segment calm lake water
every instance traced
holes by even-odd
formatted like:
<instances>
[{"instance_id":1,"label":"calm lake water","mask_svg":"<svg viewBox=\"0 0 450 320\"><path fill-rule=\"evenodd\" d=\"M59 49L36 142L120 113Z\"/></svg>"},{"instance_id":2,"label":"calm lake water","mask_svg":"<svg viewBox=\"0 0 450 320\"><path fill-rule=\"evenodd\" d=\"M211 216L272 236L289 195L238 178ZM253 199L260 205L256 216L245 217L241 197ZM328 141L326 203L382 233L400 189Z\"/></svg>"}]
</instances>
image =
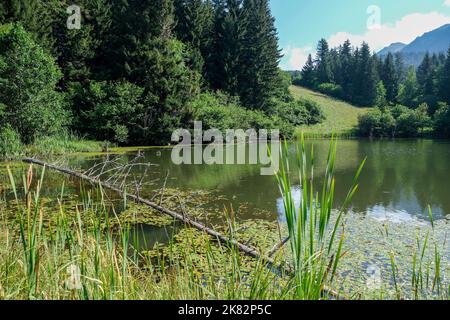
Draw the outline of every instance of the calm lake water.
<instances>
[{"instance_id":1,"label":"calm lake water","mask_svg":"<svg viewBox=\"0 0 450 320\"><path fill-rule=\"evenodd\" d=\"M336 208L342 203L353 180L356 170L366 156L367 161L360 178L360 186L353 200L352 211L381 220L385 219L395 222L407 221L413 219L428 219L428 206L431 206L435 219L450 217L450 141L424 140L373 141L367 140L342 140L338 141L335 171L336 181ZM142 162L156 164L146 171L146 180L154 181L153 186L147 186L143 192L151 194L152 189L160 188L167 174L166 186L188 190L213 190L225 196L227 200L222 205L237 208L244 203L251 209L262 209L270 211L273 219L282 219L283 213L282 203L274 176L261 176L259 165L175 165L171 160L172 149L144 149ZM314 144L316 188L321 186L329 144L328 140L311 140L306 142L307 150ZM95 163L103 160L104 156L95 157L79 155L71 159L71 165L82 168L87 168ZM138 151L132 151L123 155L123 161L132 160ZM144 167L135 167L131 172L138 176L144 173ZM247 210L242 218L252 218L252 210ZM290 147L292 161L296 157L293 143ZM300 188L297 184L294 189L300 193Z\"/></svg>"}]
</instances>

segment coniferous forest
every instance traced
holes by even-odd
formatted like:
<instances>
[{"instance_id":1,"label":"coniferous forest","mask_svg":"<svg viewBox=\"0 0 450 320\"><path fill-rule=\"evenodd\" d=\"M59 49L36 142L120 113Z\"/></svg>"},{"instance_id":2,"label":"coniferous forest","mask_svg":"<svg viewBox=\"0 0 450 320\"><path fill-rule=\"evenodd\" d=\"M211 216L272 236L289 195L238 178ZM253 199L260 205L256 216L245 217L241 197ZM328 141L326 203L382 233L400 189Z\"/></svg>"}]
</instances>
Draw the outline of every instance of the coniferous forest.
<instances>
[{"instance_id":1,"label":"coniferous forest","mask_svg":"<svg viewBox=\"0 0 450 320\"><path fill-rule=\"evenodd\" d=\"M289 92L290 78L278 68L278 63L281 56L274 21L267 0L78 0L82 17L79 28L67 28L70 1L52 0L7 0L0 3L0 107L2 136L9 141L19 140L26 145L44 137L67 132L91 139L129 145L144 145L165 144L170 142L171 133L178 128L191 128L193 120L203 120L204 127L227 128L280 128L284 136L291 136L296 125L319 123L322 117L319 107L310 101L294 101Z\"/></svg>"},{"instance_id":2,"label":"coniferous forest","mask_svg":"<svg viewBox=\"0 0 450 320\"><path fill-rule=\"evenodd\" d=\"M383 57L372 53L368 44L364 43L359 47L353 47L351 43L347 41L337 48L330 48L326 40L322 39L318 42L316 58L309 56L307 61L300 74L294 78L294 83L307 87L360 106L376 107L373 111L361 117L359 123L359 133L364 136L391 137L399 136L404 137L412 137L420 135L427 131L441 137L449 137L450 133L450 46L447 54L431 55L427 53L418 68L406 64L401 53L389 53Z\"/></svg>"}]
</instances>

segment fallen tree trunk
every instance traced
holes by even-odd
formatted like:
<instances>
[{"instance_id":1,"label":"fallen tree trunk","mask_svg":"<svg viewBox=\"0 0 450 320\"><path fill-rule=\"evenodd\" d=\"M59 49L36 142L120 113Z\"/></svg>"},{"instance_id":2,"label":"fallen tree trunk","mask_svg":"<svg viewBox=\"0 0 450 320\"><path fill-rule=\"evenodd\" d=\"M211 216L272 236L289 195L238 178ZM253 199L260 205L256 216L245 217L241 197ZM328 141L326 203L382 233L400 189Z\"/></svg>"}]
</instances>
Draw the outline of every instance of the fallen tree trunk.
<instances>
[{"instance_id":1,"label":"fallen tree trunk","mask_svg":"<svg viewBox=\"0 0 450 320\"><path fill-rule=\"evenodd\" d=\"M279 264L269 256L262 256L257 250L228 237L210 228L203 224L193 220L184 215L163 207L153 202L135 195L127 194L122 190L111 185L78 172L66 168L60 167L32 158L25 158L21 160L26 163L34 164L54 170L89 182L96 185L101 185L103 188L111 190L122 196L125 194L128 199L144 204L162 213L164 213L176 219L181 221L190 226L198 229L208 234L221 242L235 247L245 254L249 256L262 261L280 272L287 274L292 274L292 270L288 266ZM333 298L341 298L338 292L325 288L323 292ZM281 243L277 245L270 251L270 255L274 254L276 250L281 248L289 239L285 239Z\"/></svg>"}]
</instances>

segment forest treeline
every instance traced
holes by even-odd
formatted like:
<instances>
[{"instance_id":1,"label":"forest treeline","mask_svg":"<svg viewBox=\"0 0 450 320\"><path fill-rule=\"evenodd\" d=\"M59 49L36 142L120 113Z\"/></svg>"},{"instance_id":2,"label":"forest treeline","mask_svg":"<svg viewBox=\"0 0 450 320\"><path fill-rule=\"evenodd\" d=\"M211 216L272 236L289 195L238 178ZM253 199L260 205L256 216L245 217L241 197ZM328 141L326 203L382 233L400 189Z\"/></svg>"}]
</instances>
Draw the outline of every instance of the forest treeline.
<instances>
[{"instance_id":1,"label":"forest treeline","mask_svg":"<svg viewBox=\"0 0 450 320\"><path fill-rule=\"evenodd\" d=\"M401 136L410 137L420 135L426 132L446 137L450 137L450 47L447 54L426 54L420 66L416 68L405 64L401 53L394 54L390 53L383 57L372 53L368 44L364 43L359 47L353 47L349 40L336 48L331 48L325 39L321 39L318 44L315 58L310 55L299 76L294 79L295 83L361 106L377 107L372 112L361 117L359 123L360 134L367 136L384 136L388 137Z\"/></svg>"},{"instance_id":2,"label":"forest treeline","mask_svg":"<svg viewBox=\"0 0 450 320\"><path fill-rule=\"evenodd\" d=\"M290 77L279 69L278 64L281 57L276 31L268 0L80 0L75 3L82 9L80 29L68 29L67 22L76 11L67 10L73 1L59 0L4 0L0 5L0 128L7 139L31 143L40 137L57 134L66 129L93 139L111 141L122 144L161 144L169 142L174 129L182 127L189 128L194 119L203 120L206 127L212 125L225 128L281 128L283 134L290 136L296 125L320 122L323 116L318 106L312 102L303 100L295 101L289 93Z\"/></svg>"}]
</instances>

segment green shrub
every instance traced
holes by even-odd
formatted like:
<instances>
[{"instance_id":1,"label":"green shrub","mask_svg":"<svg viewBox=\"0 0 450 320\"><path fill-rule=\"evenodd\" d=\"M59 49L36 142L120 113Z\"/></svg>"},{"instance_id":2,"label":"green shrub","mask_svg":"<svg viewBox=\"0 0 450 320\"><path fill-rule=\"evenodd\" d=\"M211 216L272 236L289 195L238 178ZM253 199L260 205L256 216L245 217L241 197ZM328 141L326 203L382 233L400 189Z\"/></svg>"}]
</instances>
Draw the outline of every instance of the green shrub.
<instances>
[{"instance_id":1,"label":"green shrub","mask_svg":"<svg viewBox=\"0 0 450 320\"><path fill-rule=\"evenodd\" d=\"M78 83L71 84L70 95L72 101L75 101L73 107L74 120L73 124L74 128L87 135L95 139L102 140L106 140L119 143L127 143L135 132L142 115L143 106L141 102L143 89L135 85L128 82L100 82L92 81L85 85Z\"/></svg>"},{"instance_id":2,"label":"green shrub","mask_svg":"<svg viewBox=\"0 0 450 320\"><path fill-rule=\"evenodd\" d=\"M400 115L396 120L397 122L397 135L401 137L415 137L422 133L425 128L431 125L431 120L428 114L428 104L421 104L417 109L413 110L408 110Z\"/></svg>"},{"instance_id":3,"label":"green shrub","mask_svg":"<svg viewBox=\"0 0 450 320\"><path fill-rule=\"evenodd\" d=\"M18 133L8 125L0 129L0 156L5 156L9 157L21 155L22 151L22 146L20 137Z\"/></svg>"},{"instance_id":4,"label":"green shrub","mask_svg":"<svg viewBox=\"0 0 450 320\"><path fill-rule=\"evenodd\" d=\"M59 132L67 123L68 118L63 106L63 95L55 90L61 77L61 73L53 58L33 41L33 36L24 30L20 24L0 25L0 101L1 109L0 126L10 125L20 136L24 143L31 143L36 136L47 135Z\"/></svg>"},{"instance_id":5,"label":"green shrub","mask_svg":"<svg viewBox=\"0 0 450 320\"><path fill-rule=\"evenodd\" d=\"M344 93L343 88L339 85L338 85L331 83L323 83L317 86L317 90L322 93L339 99L343 99L344 97Z\"/></svg>"},{"instance_id":6,"label":"green shrub","mask_svg":"<svg viewBox=\"0 0 450 320\"><path fill-rule=\"evenodd\" d=\"M319 104L312 100L307 99L303 98L300 98L299 101L300 104L304 105L308 113L308 119L307 123L308 125L312 125L320 123L326 118L324 113Z\"/></svg>"},{"instance_id":7,"label":"green shrub","mask_svg":"<svg viewBox=\"0 0 450 320\"><path fill-rule=\"evenodd\" d=\"M278 103L276 107L274 107L271 113L271 117L277 117L284 122L292 126L313 125L321 122L325 117L319 105L313 101L305 99L299 99L299 100L286 103Z\"/></svg>"},{"instance_id":8,"label":"green shrub","mask_svg":"<svg viewBox=\"0 0 450 320\"><path fill-rule=\"evenodd\" d=\"M450 108L446 103L440 102L438 105L436 113L434 114L433 123L433 127L436 135L442 137L450 137Z\"/></svg>"},{"instance_id":9,"label":"green shrub","mask_svg":"<svg viewBox=\"0 0 450 320\"><path fill-rule=\"evenodd\" d=\"M397 105L391 108L383 110L377 109L359 117L359 132L362 136L379 137L415 137L423 133L424 129L431 125L431 120L428 114L428 106L425 104L421 104L417 109L413 110L401 105Z\"/></svg>"},{"instance_id":10,"label":"green shrub","mask_svg":"<svg viewBox=\"0 0 450 320\"><path fill-rule=\"evenodd\" d=\"M395 130L395 120L390 112L382 112L378 109L370 112L359 117L359 132L362 136L375 137L390 137L394 136Z\"/></svg>"},{"instance_id":11,"label":"green shrub","mask_svg":"<svg viewBox=\"0 0 450 320\"><path fill-rule=\"evenodd\" d=\"M220 93L203 93L191 103L191 105L195 120L202 121L204 130L214 128L224 132L228 129L241 129L245 130L250 129L279 129L282 136L287 137L291 137L295 127L290 123L276 114L271 116L261 111L246 109L240 106L238 100L219 92Z\"/></svg>"}]
</instances>

